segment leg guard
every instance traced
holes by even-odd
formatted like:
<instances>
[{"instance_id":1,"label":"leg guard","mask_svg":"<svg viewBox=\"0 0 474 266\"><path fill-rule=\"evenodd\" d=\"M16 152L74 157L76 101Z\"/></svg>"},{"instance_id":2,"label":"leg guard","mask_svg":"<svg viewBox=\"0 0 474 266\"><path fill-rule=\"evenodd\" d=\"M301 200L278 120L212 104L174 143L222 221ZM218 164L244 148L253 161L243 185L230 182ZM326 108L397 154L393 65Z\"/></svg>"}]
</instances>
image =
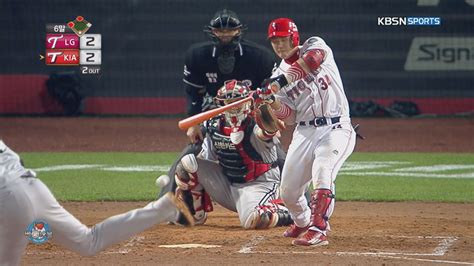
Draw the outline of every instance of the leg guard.
<instances>
[{"instance_id":1,"label":"leg guard","mask_svg":"<svg viewBox=\"0 0 474 266\"><path fill-rule=\"evenodd\" d=\"M175 180L178 188L185 191L194 189L198 184L198 179L197 175L198 165L194 154L187 154L181 159L176 168L175 176Z\"/></svg>"},{"instance_id":2,"label":"leg guard","mask_svg":"<svg viewBox=\"0 0 474 266\"><path fill-rule=\"evenodd\" d=\"M207 219L207 213L204 207L203 200L203 194L208 194L204 190L198 191L189 191L191 190L185 191L177 188L175 193L176 197L182 201L188 208L194 220L194 225L201 225L205 223ZM184 219L186 217L180 217L176 223L183 225L188 225Z\"/></svg>"},{"instance_id":3,"label":"leg guard","mask_svg":"<svg viewBox=\"0 0 474 266\"><path fill-rule=\"evenodd\" d=\"M333 199L334 199L334 195L331 190L325 189L317 189L312 192L310 205L311 209L311 214L310 225L315 227L322 231L328 230L328 220L327 211L330 206Z\"/></svg>"},{"instance_id":4,"label":"leg guard","mask_svg":"<svg viewBox=\"0 0 474 266\"><path fill-rule=\"evenodd\" d=\"M181 160L176 167L175 180L177 185L176 192L176 196L181 198L186 204L192 213L195 220L195 224L198 225L204 224L207 219L207 212L213 211L212 202L208 194L204 191L203 187L199 183L197 173L198 165L194 154L186 154Z\"/></svg>"},{"instance_id":5,"label":"leg guard","mask_svg":"<svg viewBox=\"0 0 474 266\"><path fill-rule=\"evenodd\" d=\"M212 202L208 193L203 189L199 190L191 190L192 199L193 203L192 204L194 212L193 214L195 221L195 225L200 225L205 223L207 219L207 213L213 211L213 209ZM203 187L201 186L199 185L199 187Z\"/></svg>"},{"instance_id":6,"label":"leg guard","mask_svg":"<svg viewBox=\"0 0 474 266\"><path fill-rule=\"evenodd\" d=\"M244 226L245 229L263 229L272 228L278 226L286 226L292 223L294 223L288 210L285 206L269 203L270 204L257 206L254 211L250 214L245 223Z\"/></svg>"}]
</instances>

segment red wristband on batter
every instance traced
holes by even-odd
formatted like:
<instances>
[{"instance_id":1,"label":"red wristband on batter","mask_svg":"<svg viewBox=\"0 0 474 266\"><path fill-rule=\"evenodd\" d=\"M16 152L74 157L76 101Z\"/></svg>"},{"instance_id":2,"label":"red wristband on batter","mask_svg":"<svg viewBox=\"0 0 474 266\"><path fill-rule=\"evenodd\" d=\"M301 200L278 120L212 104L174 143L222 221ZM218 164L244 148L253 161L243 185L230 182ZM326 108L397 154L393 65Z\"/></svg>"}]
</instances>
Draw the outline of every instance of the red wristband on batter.
<instances>
[{"instance_id":1,"label":"red wristband on batter","mask_svg":"<svg viewBox=\"0 0 474 266\"><path fill-rule=\"evenodd\" d=\"M323 50L319 49L312 49L314 50L310 50L303 54L302 59L306 64L310 70L310 71L314 71L318 69L324 59L325 53Z\"/></svg>"}]
</instances>

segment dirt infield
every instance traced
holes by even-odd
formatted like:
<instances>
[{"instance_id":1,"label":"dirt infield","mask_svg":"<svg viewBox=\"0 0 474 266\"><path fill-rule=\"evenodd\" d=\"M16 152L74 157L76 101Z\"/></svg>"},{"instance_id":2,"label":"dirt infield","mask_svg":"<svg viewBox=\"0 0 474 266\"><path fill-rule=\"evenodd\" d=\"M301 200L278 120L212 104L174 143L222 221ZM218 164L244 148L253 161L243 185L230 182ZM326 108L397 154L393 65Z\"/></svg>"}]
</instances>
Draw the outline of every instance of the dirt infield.
<instances>
[{"instance_id":1,"label":"dirt infield","mask_svg":"<svg viewBox=\"0 0 474 266\"><path fill-rule=\"evenodd\" d=\"M0 118L0 136L19 152L26 151L136 151L148 152L177 151L186 143L185 134L177 128L177 119L137 118ZM368 140L358 142L356 152L474 152L474 140L472 136L474 129L474 119L463 118L451 119L385 119L353 119L354 124L359 123L361 127L360 131ZM283 143L288 145L291 135L291 129L283 134Z\"/></svg>"},{"instance_id":2,"label":"dirt infield","mask_svg":"<svg viewBox=\"0 0 474 266\"><path fill-rule=\"evenodd\" d=\"M330 246L320 248L305 248L291 246L291 241L282 237L283 228L261 231L248 231L241 229L236 215L219 207L210 216L206 225L188 229L169 225L160 225L127 241L106 250L93 258L84 258L51 244L37 246L29 245L23 264L187 264L339 264L389 264L474 264L474 204L419 203L415 202L395 203L339 202L331 222L333 230L330 234ZM0 136L13 148L20 152L35 151L175 151L186 142L184 135L176 128L176 119L140 118L0 118ZM427 152L474 152L474 142L472 136L474 121L470 119L357 119L362 126L361 131L368 139L358 143L356 151ZM145 202L65 202L64 206L86 224L92 225L111 215L142 206ZM159 245L196 244L215 245L211 248L167 248ZM284 134L284 143L288 144L290 134Z\"/></svg>"},{"instance_id":3,"label":"dirt infield","mask_svg":"<svg viewBox=\"0 0 474 266\"><path fill-rule=\"evenodd\" d=\"M326 264L342 265L355 264L359 265L376 264L406 264L419 265L453 261L474 263L473 249L474 245L474 204L401 203L384 203L340 202L331 221L334 230L330 235L330 245L326 247L306 248L292 246L290 240L282 237L283 228L255 231L241 229L236 215L221 208L212 213L206 225L189 228L167 225L156 226L132 239L108 249L93 258L85 258L53 245L29 246L27 253L23 260L23 264L129 264L174 264L201 265L218 264L222 265L249 264L285 264L304 265ZM82 203L64 203L65 207L87 224L91 225L111 215L142 206L144 202L132 202ZM201 244L219 246L214 248L172 249L159 245Z\"/></svg>"}]
</instances>

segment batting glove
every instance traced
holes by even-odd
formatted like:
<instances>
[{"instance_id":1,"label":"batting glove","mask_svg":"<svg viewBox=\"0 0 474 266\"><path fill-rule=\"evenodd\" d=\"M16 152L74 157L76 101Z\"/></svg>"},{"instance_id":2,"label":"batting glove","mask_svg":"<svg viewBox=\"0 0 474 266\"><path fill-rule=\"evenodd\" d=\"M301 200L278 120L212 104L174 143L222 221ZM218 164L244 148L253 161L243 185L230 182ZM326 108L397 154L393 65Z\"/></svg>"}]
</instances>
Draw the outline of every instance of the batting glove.
<instances>
[{"instance_id":1,"label":"batting glove","mask_svg":"<svg viewBox=\"0 0 474 266\"><path fill-rule=\"evenodd\" d=\"M256 101L257 105L259 105L263 103L267 103L270 104L274 102L275 100L275 98L273 93L268 87L264 87L262 88L257 88L256 93L257 98Z\"/></svg>"},{"instance_id":2,"label":"batting glove","mask_svg":"<svg viewBox=\"0 0 474 266\"><path fill-rule=\"evenodd\" d=\"M267 88L273 92L277 92L282 88L288 85L288 81L284 74L282 74L270 80L268 85Z\"/></svg>"}]
</instances>

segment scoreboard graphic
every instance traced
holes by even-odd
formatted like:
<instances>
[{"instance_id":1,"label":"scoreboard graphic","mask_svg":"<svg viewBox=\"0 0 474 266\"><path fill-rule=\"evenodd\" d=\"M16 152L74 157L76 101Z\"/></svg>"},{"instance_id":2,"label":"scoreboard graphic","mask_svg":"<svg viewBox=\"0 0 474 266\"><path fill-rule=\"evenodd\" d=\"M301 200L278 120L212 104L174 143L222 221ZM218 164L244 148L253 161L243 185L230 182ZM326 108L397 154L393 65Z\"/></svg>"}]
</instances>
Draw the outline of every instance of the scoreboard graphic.
<instances>
[{"instance_id":1,"label":"scoreboard graphic","mask_svg":"<svg viewBox=\"0 0 474 266\"><path fill-rule=\"evenodd\" d=\"M93 25L81 16L77 16L75 20L71 21L66 24L48 23L46 24L45 63L49 66L80 66L81 74L100 74L101 70L102 56L101 50L102 44L101 34L86 34Z\"/></svg>"}]
</instances>

